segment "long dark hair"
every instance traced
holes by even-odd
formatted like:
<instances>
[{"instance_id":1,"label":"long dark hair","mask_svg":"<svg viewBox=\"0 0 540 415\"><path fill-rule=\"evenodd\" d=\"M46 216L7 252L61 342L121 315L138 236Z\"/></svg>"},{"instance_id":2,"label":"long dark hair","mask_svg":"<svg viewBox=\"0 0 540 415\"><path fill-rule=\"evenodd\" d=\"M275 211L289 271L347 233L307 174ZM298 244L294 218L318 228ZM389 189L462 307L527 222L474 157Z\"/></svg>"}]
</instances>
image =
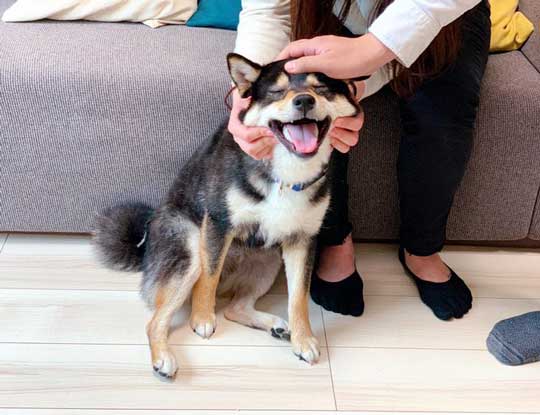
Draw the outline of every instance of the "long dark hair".
<instances>
[{"instance_id":1,"label":"long dark hair","mask_svg":"<svg viewBox=\"0 0 540 415\"><path fill-rule=\"evenodd\" d=\"M425 80L433 77L445 70L457 58L461 44L461 18L443 28L429 46L408 69L395 60L390 65L393 77L391 84L392 89L401 97L406 97L412 95L418 86ZM341 9L338 14L334 15L335 0L291 0L292 40L300 39L329 34L335 34L339 33L348 14L353 0L344 0ZM369 18L370 22L379 16L394 0L379 0Z\"/></svg>"}]
</instances>

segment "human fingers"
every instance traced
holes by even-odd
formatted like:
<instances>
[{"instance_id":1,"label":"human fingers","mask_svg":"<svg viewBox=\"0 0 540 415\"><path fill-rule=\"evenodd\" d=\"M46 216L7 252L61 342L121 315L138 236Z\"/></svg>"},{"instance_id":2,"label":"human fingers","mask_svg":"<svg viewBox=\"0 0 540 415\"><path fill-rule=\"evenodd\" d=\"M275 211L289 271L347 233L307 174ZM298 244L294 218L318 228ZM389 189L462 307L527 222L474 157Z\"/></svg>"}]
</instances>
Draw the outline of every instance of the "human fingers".
<instances>
[{"instance_id":1,"label":"human fingers","mask_svg":"<svg viewBox=\"0 0 540 415\"><path fill-rule=\"evenodd\" d=\"M328 57L324 55L315 55L313 56L304 56L290 61L285 64L285 70L290 73L294 74L299 73L320 72L332 77L333 74L331 65L329 65Z\"/></svg>"},{"instance_id":2,"label":"human fingers","mask_svg":"<svg viewBox=\"0 0 540 415\"><path fill-rule=\"evenodd\" d=\"M255 159L259 159L269 151L272 149L275 144L275 139L270 137L264 137L254 141L250 142L234 137L235 142L238 144L243 151Z\"/></svg>"},{"instance_id":3,"label":"human fingers","mask_svg":"<svg viewBox=\"0 0 540 415\"><path fill-rule=\"evenodd\" d=\"M331 145L337 150L342 153L346 153L349 152L350 148L349 146L337 139L331 138Z\"/></svg>"},{"instance_id":4,"label":"human fingers","mask_svg":"<svg viewBox=\"0 0 540 415\"><path fill-rule=\"evenodd\" d=\"M304 39L295 41L288 44L277 56L276 60L280 60L301 57L301 56L312 55L317 54L317 50L315 46L318 38L311 39Z\"/></svg>"},{"instance_id":5,"label":"human fingers","mask_svg":"<svg viewBox=\"0 0 540 415\"><path fill-rule=\"evenodd\" d=\"M228 124L228 129L231 134L237 139L248 143L256 140L262 137L273 137L273 134L270 129L263 127L248 127L243 124L235 113L231 113Z\"/></svg>"},{"instance_id":6,"label":"human fingers","mask_svg":"<svg viewBox=\"0 0 540 415\"><path fill-rule=\"evenodd\" d=\"M353 131L336 127L331 132L331 138L340 141L350 147L354 146L358 143L359 135L358 131Z\"/></svg>"},{"instance_id":7,"label":"human fingers","mask_svg":"<svg viewBox=\"0 0 540 415\"><path fill-rule=\"evenodd\" d=\"M364 112L360 111L357 115L350 117L340 117L336 119L334 123L334 127L336 127L354 131L360 131L363 126L364 122Z\"/></svg>"}]
</instances>

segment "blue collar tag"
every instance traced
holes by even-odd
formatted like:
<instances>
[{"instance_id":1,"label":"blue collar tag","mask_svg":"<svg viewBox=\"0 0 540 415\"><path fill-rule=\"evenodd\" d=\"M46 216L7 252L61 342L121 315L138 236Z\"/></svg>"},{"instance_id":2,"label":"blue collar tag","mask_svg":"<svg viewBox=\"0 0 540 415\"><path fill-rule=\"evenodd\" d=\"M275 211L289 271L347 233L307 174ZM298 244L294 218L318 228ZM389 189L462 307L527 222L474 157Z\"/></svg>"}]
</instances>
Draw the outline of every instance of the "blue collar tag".
<instances>
[{"instance_id":1,"label":"blue collar tag","mask_svg":"<svg viewBox=\"0 0 540 415\"><path fill-rule=\"evenodd\" d=\"M279 184L279 191L281 195L284 186L294 191L299 192L304 190L318 181L326 175L328 169L326 166L321 173L313 179L307 182L301 183L287 184L278 179L272 178L272 182Z\"/></svg>"}]
</instances>

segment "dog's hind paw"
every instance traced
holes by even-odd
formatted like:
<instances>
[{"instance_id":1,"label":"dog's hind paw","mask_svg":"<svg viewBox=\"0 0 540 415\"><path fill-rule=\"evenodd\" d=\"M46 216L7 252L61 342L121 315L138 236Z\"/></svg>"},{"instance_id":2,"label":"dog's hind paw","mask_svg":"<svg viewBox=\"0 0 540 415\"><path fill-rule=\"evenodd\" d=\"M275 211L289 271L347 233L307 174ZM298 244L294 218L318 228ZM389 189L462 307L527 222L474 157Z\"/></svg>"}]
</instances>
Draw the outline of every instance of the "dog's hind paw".
<instances>
[{"instance_id":1,"label":"dog's hind paw","mask_svg":"<svg viewBox=\"0 0 540 415\"><path fill-rule=\"evenodd\" d=\"M191 327L196 334L203 338L207 339L211 337L214 333L216 329L216 317L214 313L207 315L195 314L191 316L190 323Z\"/></svg>"},{"instance_id":2,"label":"dog's hind paw","mask_svg":"<svg viewBox=\"0 0 540 415\"><path fill-rule=\"evenodd\" d=\"M273 337L283 340L290 341L291 337L287 322L283 320L279 319L281 320L275 325L271 328L270 333Z\"/></svg>"},{"instance_id":3,"label":"dog's hind paw","mask_svg":"<svg viewBox=\"0 0 540 415\"><path fill-rule=\"evenodd\" d=\"M299 359L311 364L317 363L319 359L320 355L320 349L319 344L316 338L312 336L308 337L298 338L292 340L293 346L293 352Z\"/></svg>"},{"instance_id":4,"label":"dog's hind paw","mask_svg":"<svg viewBox=\"0 0 540 415\"><path fill-rule=\"evenodd\" d=\"M287 330L282 329L284 328L272 328L271 331L271 335L275 338L283 340L290 341L290 332Z\"/></svg>"},{"instance_id":5,"label":"dog's hind paw","mask_svg":"<svg viewBox=\"0 0 540 415\"><path fill-rule=\"evenodd\" d=\"M160 380L173 380L177 372L178 367L177 364L176 359L172 353L168 351L160 353L159 357L152 362L154 373L158 376Z\"/></svg>"}]
</instances>

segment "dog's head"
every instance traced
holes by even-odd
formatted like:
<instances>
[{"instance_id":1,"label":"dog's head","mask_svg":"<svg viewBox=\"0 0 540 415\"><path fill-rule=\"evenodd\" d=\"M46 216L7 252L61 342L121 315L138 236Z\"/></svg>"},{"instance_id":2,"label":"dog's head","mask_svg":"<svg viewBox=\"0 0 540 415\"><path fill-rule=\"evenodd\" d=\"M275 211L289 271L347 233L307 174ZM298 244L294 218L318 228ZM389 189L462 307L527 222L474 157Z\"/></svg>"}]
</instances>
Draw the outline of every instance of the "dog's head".
<instances>
[{"instance_id":1,"label":"dog's head","mask_svg":"<svg viewBox=\"0 0 540 415\"><path fill-rule=\"evenodd\" d=\"M332 79L321 73L293 74L287 73L284 68L286 61L277 61L264 66L259 65L237 54L232 53L227 56L229 71L233 81L242 97L251 97L251 102L243 117L244 124L248 126L260 126L269 127L282 145L290 152L299 157L308 158L316 154L327 136L332 122L339 117L355 115L359 109L345 81Z\"/></svg>"}]
</instances>

